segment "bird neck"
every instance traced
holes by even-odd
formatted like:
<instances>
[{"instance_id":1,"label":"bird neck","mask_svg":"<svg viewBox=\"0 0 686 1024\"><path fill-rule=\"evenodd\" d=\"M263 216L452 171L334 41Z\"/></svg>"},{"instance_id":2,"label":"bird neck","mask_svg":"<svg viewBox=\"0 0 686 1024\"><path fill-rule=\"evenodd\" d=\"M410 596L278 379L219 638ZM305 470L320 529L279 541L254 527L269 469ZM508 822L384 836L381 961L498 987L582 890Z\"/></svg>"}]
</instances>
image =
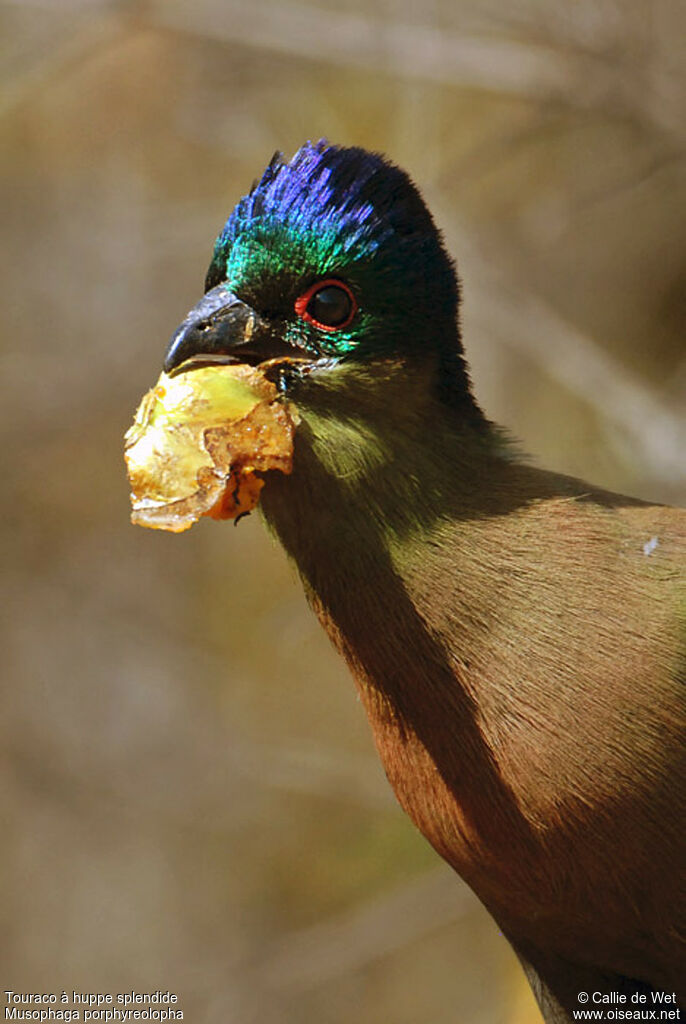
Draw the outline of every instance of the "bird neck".
<instances>
[{"instance_id":1,"label":"bird neck","mask_svg":"<svg viewBox=\"0 0 686 1024\"><path fill-rule=\"evenodd\" d=\"M425 551L441 522L462 523L466 539L472 522L500 500L509 504L513 500L512 463L507 445L472 402L465 411L442 402L432 386L432 367L410 368L397 360L366 366L352 364L329 371L316 371L295 402L301 421L297 431L292 475L271 474L263 491L261 507L267 521L298 568L308 594L330 630L343 634L347 657L358 660L371 689L401 715L415 715L416 686L410 684L418 666L428 664L417 632L425 629L418 616L431 623L431 606L419 609L409 583L421 573ZM400 659L407 668L402 672L393 664ZM414 637L412 650L407 650L407 637Z\"/></svg>"},{"instance_id":2,"label":"bird neck","mask_svg":"<svg viewBox=\"0 0 686 1024\"><path fill-rule=\"evenodd\" d=\"M403 556L415 547L438 520L479 506L488 483L483 467L494 461L507 462L506 447L468 394L459 410L439 398L432 367L409 366L401 360L386 360L367 365L351 363L314 371L293 399L301 421L296 433L293 473L289 476L269 475L260 504L267 520L299 568L306 584L318 594L340 586L343 580L366 580L365 594L375 587L369 568L385 560L401 578Z\"/></svg>"},{"instance_id":3,"label":"bird neck","mask_svg":"<svg viewBox=\"0 0 686 1024\"><path fill-rule=\"evenodd\" d=\"M465 595L464 631L450 655L434 627L442 597L422 578L435 531L447 522L457 524L467 557L473 561L470 527L499 502L504 513L516 497L512 482L513 463L501 437L474 408L466 415L435 397L429 368L423 380L419 371L390 363L321 375L296 402L302 421L297 433L293 473L289 478L274 473L263 490L262 508L268 522L299 569L309 599L330 636L349 663L373 727L375 738L395 790L414 820L430 814L428 804L412 808L412 794L403 792L404 761L412 761L413 772L436 774L435 765L459 767L460 777L449 779L450 791L457 792L466 835L494 829L495 817L484 809L498 804L501 787L490 750L479 727L479 709L465 679L463 686L456 665L468 664L470 655L469 612ZM460 576L460 544L451 556L450 572ZM431 839L440 850L440 837Z\"/></svg>"}]
</instances>

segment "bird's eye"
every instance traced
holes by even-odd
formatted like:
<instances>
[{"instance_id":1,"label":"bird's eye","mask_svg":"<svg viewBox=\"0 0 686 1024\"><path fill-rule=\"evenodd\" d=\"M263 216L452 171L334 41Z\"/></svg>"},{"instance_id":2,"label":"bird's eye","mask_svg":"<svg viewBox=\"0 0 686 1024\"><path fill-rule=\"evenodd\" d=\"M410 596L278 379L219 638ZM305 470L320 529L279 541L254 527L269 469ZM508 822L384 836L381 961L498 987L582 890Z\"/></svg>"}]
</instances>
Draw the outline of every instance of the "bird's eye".
<instances>
[{"instance_id":1,"label":"bird's eye","mask_svg":"<svg viewBox=\"0 0 686 1024\"><path fill-rule=\"evenodd\" d=\"M353 294L349 287L340 280L333 280L318 281L296 300L295 310L298 315L323 330L334 331L349 325L357 310L357 303Z\"/></svg>"}]
</instances>

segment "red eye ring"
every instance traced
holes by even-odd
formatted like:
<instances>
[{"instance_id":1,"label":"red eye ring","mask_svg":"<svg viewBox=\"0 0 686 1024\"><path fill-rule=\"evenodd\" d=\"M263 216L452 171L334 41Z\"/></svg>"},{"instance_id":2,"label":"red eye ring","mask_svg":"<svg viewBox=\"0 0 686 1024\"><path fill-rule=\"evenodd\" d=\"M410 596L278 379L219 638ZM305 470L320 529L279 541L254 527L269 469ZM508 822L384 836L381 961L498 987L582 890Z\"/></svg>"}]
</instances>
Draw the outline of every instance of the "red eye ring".
<instances>
[{"instance_id":1,"label":"red eye ring","mask_svg":"<svg viewBox=\"0 0 686 1024\"><path fill-rule=\"evenodd\" d=\"M332 332L338 331L348 326L353 319L358 309L358 305L354 295L349 286L339 279L331 278L317 281L306 290L295 302L295 311L298 316L307 321L312 323L321 330ZM308 311L308 307L313 297L322 290L331 287L345 291L350 303L350 311L344 320L334 325L328 325L319 321Z\"/></svg>"}]
</instances>

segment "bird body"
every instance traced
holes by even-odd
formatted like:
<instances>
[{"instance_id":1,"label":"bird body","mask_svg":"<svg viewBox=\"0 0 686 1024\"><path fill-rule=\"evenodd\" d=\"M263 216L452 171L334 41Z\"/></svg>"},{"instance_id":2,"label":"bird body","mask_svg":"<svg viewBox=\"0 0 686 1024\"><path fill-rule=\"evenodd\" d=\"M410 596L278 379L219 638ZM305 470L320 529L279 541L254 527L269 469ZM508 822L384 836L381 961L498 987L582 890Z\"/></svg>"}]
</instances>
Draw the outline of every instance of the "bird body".
<instances>
[{"instance_id":1,"label":"bird body","mask_svg":"<svg viewBox=\"0 0 686 1024\"><path fill-rule=\"evenodd\" d=\"M590 488L582 482L522 465L501 447L441 421L441 409L410 410L411 395L397 395L391 424L385 403L392 371L387 367L377 380L378 402L354 395L354 419L331 433L326 420L301 402L302 429L292 478L275 480L262 499L266 518L301 571L310 602L352 671L369 717L381 759L401 804L427 839L475 890L519 951L535 965L541 948L556 977L556 990L569 1006L579 992L607 988L602 976L649 979L658 989L675 989L686 975L686 947L677 930L686 910L664 887L665 877L684 880L684 831L683 662L683 626L675 612L685 595L679 569L686 557L686 515ZM393 368L401 382L409 379L405 367ZM374 395L367 373L363 394Z\"/></svg>"},{"instance_id":2,"label":"bird body","mask_svg":"<svg viewBox=\"0 0 686 1024\"><path fill-rule=\"evenodd\" d=\"M639 993L676 990L686 1005L686 759L684 753L684 691L686 687L686 513L602 491L575 479L533 468L483 415L471 393L456 321L458 288L451 263L419 195L402 171L367 153L320 144L304 147L289 164L274 162L220 234L208 277L202 323L191 339L187 324L171 341L167 369L204 355L259 362L300 413L292 475L270 474L262 493L263 515L295 563L318 618L352 669L386 773L403 808L440 855L461 874L492 914L522 959L548 1023L569 1021L580 991ZM251 309L251 329L225 337L226 308L234 326L239 305Z\"/></svg>"}]
</instances>

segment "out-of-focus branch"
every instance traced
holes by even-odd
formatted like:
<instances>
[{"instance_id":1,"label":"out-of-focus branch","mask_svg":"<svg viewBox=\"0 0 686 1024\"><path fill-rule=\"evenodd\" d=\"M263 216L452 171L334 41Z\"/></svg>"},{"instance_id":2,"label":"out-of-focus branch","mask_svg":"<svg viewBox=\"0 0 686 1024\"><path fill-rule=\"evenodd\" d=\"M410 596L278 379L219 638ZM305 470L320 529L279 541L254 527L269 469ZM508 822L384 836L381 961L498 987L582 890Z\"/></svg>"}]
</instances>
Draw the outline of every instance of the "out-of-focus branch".
<instances>
[{"instance_id":1,"label":"out-of-focus branch","mask_svg":"<svg viewBox=\"0 0 686 1024\"><path fill-rule=\"evenodd\" d=\"M592 339L562 317L543 299L528 288L516 289L513 281L497 272L471 249L468 258L473 274L469 291L469 316L473 327L532 360L547 374L594 408L600 415L618 426L631 440L633 450L653 478L673 482L685 477L686 420L668 407L658 395L599 347Z\"/></svg>"},{"instance_id":2,"label":"out-of-focus branch","mask_svg":"<svg viewBox=\"0 0 686 1024\"><path fill-rule=\"evenodd\" d=\"M443 866L427 873L386 895L317 925L286 936L267 958L259 973L259 982L272 990L291 993L306 990L362 968L369 963L398 951L424 935L454 922L478 907L477 899L449 868Z\"/></svg>"},{"instance_id":3,"label":"out-of-focus branch","mask_svg":"<svg viewBox=\"0 0 686 1024\"><path fill-rule=\"evenodd\" d=\"M684 138L676 77L665 61L646 60L646 83L637 89L634 64L630 75L623 57L623 22L610 19L605 46L598 52L590 36L586 46L580 46L573 36L574 23L561 18L558 32L515 33L503 20L500 34L480 34L453 31L429 24L412 24L393 19L321 8L314 4L263 0L258 6L248 0L200 0L192 5L179 0L148 0L144 10L155 23L180 31L336 65L356 67L445 84L543 100L558 100L568 107L586 108L601 105L636 115L670 137ZM657 102L663 92L671 98L670 104Z\"/></svg>"},{"instance_id":4,"label":"out-of-focus branch","mask_svg":"<svg viewBox=\"0 0 686 1024\"><path fill-rule=\"evenodd\" d=\"M325 748L319 744L292 743L264 744L242 740L232 742L232 756L236 771L247 775L252 783L268 787L379 809L392 809L397 806L391 791L376 761L371 757L353 756L350 752Z\"/></svg>"},{"instance_id":5,"label":"out-of-focus branch","mask_svg":"<svg viewBox=\"0 0 686 1024\"><path fill-rule=\"evenodd\" d=\"M553 2L544 8L534 3L501 5L492 20L503 34L525 39L530 43L562 53L577 66L576 91L585 104L642 122L669 139L673 143L684 143L684 105L686 98L682 48L678 42L684 37L681 10L669 0L651 0L647 2L567 5Z\"/></svg>"},{"instance_id":6,"label":"out-of-focus branch","mask_svg":"<svg viewBox=\"0 0 686 1024\"><path fill-rule=\"evenodd\" d=\"M310 60L319 58L327 63L378 70L407 77L420 77L431 81L536 97L542 93L566 94L573 86L572 67L559 52L503 37L477 36L448 31L427 24L413 25L387 18L383 19L292 2L284 3L266 0L257 5L247 0L205 0L192 5L176 0L150 0L146 8L151 21L176 30L292 55Z\"/></svg>"}]
</instances>

